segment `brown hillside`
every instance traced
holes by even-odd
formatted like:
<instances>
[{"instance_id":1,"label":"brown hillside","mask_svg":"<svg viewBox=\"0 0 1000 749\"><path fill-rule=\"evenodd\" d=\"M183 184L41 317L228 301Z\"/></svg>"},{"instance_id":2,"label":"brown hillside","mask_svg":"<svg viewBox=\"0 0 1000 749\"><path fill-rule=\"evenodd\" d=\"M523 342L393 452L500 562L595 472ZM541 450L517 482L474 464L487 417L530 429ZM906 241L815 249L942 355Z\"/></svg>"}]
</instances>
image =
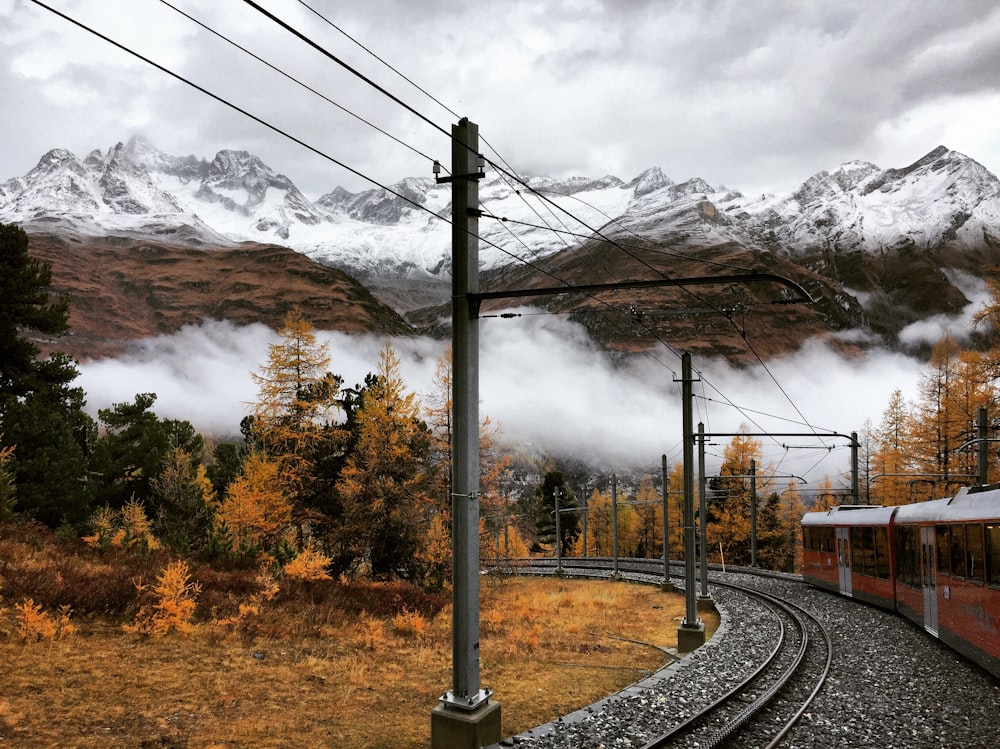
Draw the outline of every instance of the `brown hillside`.
<instances>
[{"instance_id":1,"label":"brown hillside","mask_svg":"<svg viewBox=\"0 0 1000 749\"><path fill-rule=\"evenodd\" d=\"M751 272L774 273L803 285L814 299L812 304L785 304L793 294L790 290L767 280L735 284L727 281L684 288L672 287L501 300L483 303L484 313L528 303L566 315L586 326L595 339L612 348L633 353L662 343L703 356L722 356L735 363L751 363L758 355L765 359L795 351L811 338L825 338L841 348L850 349L850 345L837 341L830 335L837 331L868 327L863 310L828 279L772 254L760 254L733 243L681 252L655 247L643 248L632 246L629 256L607 242L590 244L559 253L544 261L550 277L528 267L508 268L484 280L483 291L608 283L615 281L722 276Z\"/></svg>"},{"instance_id":2,"label":"brown hillside","mask_svg":"<svg viewBox=\"0 0 1000 749\"><path fill-rule=\"evenodd\" d=\"M288 311L297 306L317 329L405 336L413 331L392 309L377 301L361 284L345 273L283 247L251 244L212 250L115 237L82 239L36 234L30 237L30 253L52 265L52 292L71 298L70 334L56 341L42 341L43 348L62 350L81 360L114 355L127 348L131 341L175 331L208 318L228 320L238 324L263 323L276 329L282 325Z\"/></svg>"}]
</instances>

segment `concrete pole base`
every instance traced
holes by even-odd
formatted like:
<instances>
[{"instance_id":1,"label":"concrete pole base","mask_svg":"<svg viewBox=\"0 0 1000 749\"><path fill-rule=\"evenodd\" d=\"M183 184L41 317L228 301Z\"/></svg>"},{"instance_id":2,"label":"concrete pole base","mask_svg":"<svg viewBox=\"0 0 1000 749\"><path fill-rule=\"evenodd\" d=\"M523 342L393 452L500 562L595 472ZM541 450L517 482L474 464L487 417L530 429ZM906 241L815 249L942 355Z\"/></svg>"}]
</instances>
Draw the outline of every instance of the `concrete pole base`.
<instances>
[{"instance_id":1,"label":"concrete pole base","mask_svg":"<svg viewBox=\"0 0 1000 749\"><path fill-rule=\"evenodd\" d=\"M662 581L660 584L660 588L661 592L665 592L670 593L675 592L676 588L674 583L669 581Z\"/></svg>"},{"instance_id":2,"label":"concrete pole base","mask_svg":"<svg viewBox=\"0 0 1000 749\"><path fill-rule=\"evenodd\" d=\"M681 624L678 629L678 653L689 653L696 649L705 643L706 639L704 623L699 620L695 625Z\"/></svg>"},{"instance_id":3,"label":"concrete pole base","mask_svg":"<svg viewBox=\"0 0 1000 749\"><path fill-rule=\"evenodd\" d=\"M441 703L433 709L431 722L431 749L476 749L498 743L501 739L501 704L494 701L490 701L472 711L450 708Z\"/></svg>"},{"instance_id":4,"label":"concrete pole base","mask_svg":"<svg viewBox=\"0 0 1000 749\"><path fill-rule=\"evenodd\" d=\"M711 612L715 611L714 599L710 596L701 596L699 595L697 599L696 606L698 612Z\"/></svg>"}]
</instances>

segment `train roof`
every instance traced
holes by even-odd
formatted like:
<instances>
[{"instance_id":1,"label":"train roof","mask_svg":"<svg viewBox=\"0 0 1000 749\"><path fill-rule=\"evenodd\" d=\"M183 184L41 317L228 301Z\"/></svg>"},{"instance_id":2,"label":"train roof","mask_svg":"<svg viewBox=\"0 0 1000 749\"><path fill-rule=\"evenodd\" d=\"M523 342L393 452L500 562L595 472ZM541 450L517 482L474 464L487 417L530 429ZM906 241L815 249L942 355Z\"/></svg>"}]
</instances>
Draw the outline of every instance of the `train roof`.
<instances>
[{"instance_id":1,"label":"train roof","mask_svg":"<svg viewBox=\"0 0 1000 749\"><path fill-rule=\"evenodd\" d=\"M873 526L888 525L894 513L898 508L873 505L841 505L824 512L814 512L806 513L802 520L802 525L835 526Z\"/></svg>"},{"instance_id":2,"label":"train roof","mask_svg":"<svg viewBox=\"0 0 1000 749\"><path fill-rule=\"evenodd\" d=\"M956 521L983 521L1000 520L1000 487L993 485L984 487L963 488L953 497L907 505L899 507L894 521L898 524Z\"/></svg>"}]
</instances>

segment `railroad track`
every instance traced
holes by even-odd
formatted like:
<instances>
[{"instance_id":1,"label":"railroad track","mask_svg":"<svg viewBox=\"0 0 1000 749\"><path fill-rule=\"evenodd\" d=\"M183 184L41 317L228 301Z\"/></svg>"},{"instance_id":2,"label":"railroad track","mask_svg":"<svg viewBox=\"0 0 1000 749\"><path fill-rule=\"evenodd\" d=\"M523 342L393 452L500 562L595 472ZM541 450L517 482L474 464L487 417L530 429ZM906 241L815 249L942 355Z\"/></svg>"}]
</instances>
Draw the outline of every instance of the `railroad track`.
<instances>
[{"instance_id":1,"label":"railroad track","mask_svg":"<svg viewBox=\"0 0 1000 749\"><path fill-rule=\"evenodd\" d=\"M746 606L752 601L773 623L764 630L773 633L760 658L730 687L691 711L677 711L673 705L664 709L664 725L653 738L643 745L643 749L661 749L665 747L777 747L812 703L829 674L833 653L831 638L822 623L796 603L760 589L752 583L755 578L768 573L738 576L713 572L711 578L714 589L728 590L726 607ZM616 571L622 578L640 582L655 583L663 580L663 564L654 560L620 559L616 562L605 558L574 558L562 560L561 573L572 577L611 577ZM530 574L557 574L557 560L531 560L525 565L516 565L517 571ZM672 571L671 578L683 576Z\"/></svg>"}]
</instances>

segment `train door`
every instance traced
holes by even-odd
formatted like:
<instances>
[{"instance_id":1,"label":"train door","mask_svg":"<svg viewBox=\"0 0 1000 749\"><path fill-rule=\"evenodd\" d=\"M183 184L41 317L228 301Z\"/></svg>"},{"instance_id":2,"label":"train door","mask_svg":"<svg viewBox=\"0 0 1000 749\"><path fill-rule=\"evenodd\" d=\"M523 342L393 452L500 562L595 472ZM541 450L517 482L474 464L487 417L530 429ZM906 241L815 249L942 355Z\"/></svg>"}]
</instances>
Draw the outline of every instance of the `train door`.
<instances>
[{"instance_id":1,"label":"train door","mask_svg":"<svg viewBox=\"0 0 1000 749\"><path fill-rule=\"evenodd\" d=\"M840 593L849 596L853 596L850 562L851 556L850 549L849 528L837 527L836 531L839 585Z\"/></svg>"},{"instance_id":2,"label":"train door","mask_svg":"<svg viewBox=\"0 0 1000 749\"><path fill-rule=\"evenodd\" d=\"M923 617L925 629L934 636L938 636L937 572L936 567L935 528L931 526L922 526L920 530L921 534L921 567L923 598Z\"/></svg>"}]
</instances>

